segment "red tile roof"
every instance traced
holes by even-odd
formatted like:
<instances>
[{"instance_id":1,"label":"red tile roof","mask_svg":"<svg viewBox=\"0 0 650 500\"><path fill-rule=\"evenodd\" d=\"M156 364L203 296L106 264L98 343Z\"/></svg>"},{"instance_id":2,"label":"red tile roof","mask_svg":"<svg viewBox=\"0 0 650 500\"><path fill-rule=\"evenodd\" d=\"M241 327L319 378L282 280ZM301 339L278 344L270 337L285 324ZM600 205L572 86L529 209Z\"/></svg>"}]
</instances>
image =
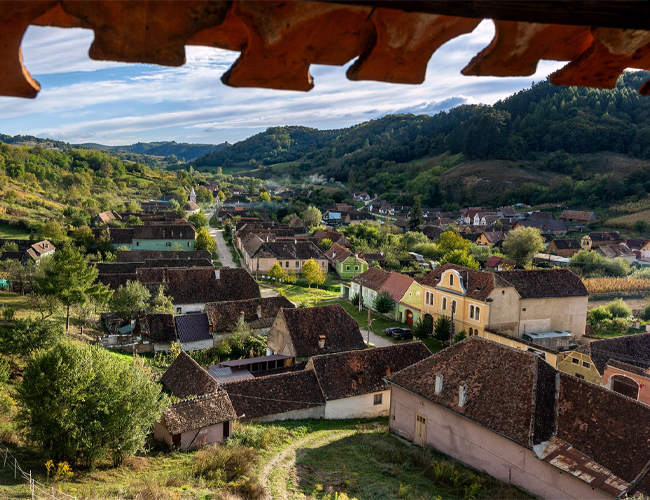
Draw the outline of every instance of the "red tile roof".
<instances>
[{"instance_id":1,"label":"red tile roof","mask_svg":"<svg viewBox=\"0 0 650 500\"><path fill-rule=\"evenodd\" d=\"M215 393L218 389L220 385L210 376L208 372L204 369L185 352L182 351L163 375L161 381L173 395L179 398L186 398L192 396L198 396Z\"/></svg>"},{"instance_id":2,"label":"red tile roof","mask_svg":"<svg viewBox=\"0 0 650 500\"><path fill-rule=\"evenodd\" d=\"M389 277L390 273L378 268L371 267L367 270L351 280L351 281L360 285L365 288L369 288L373 290L378 291Z\"/></svg>"},{"instance_id":3,"label":"red tile roof","mask_svg":"<svg viewBox=\"0 0 650 500\"><path fill-rule=\"evenodd\" d=\"M511 284L517 291L522 299L534 298L569 297L588 297L589 293L586 288L581 278L576 275L568 269L547 269L543 270L523 270L499 271L495 273L498 277Z\"/></svg>"},{"instance_id":4,"label":"red tile roof","mask_svg":"<svg viewBox=\"0 0 650 500\"><path fill-rule=\"evenodd\" d=\"M429 273L419 281L423 285L433 287L437 287L440 283L440 278L445 271L452 269L459 272L463 280L463 285L467 290L467 296L476 300L485 301L495 287L508 287L512 286L492 272L480 271L453 264L445 264ZM464 282L469 279L468 283Z\"/></svg>"},{"instance_id":5,"label":"red tile roof","mask_svg":"<svg viewBox=\"0 0 650 500\"><path fill-rule=\"evenodd\" d=\"M410 287L415 281L413 278L393 271L391 271L388 277L379 290L380 293L384 292L388 292L392 299L398 302L402 299Z\"/></svg>"},{"instance_id":6,"label":"red tile roof","mask_svg":"<svg viewBox=\"0 0 650 500\"><path fill-rule=\"evenodd\" d=\"M267 318L271 318L271 325L281 308L290 309L296 307L285 297L269 297L244 300L237 300L207 303L205 307L205 311L208 315L214 333L232 331L236 325L242 313L244 313L244 319L248 324ZM261 319L258 314L258 308L261 315Z\"/></svg>"},{"instance_id":7,"label":"red tile roof","mask_svg":"<svg viewBox=\"0 0 650 500\"><path fill-rule=\"evenodd\" d=\"M173 404L163 412L163 417L167 429L170 434L174 435L193 430L207 427L216 424L236 419L239 416L235 411L228 395L225 391L222 391L185 400Z\"/></svg>"},{"instance_id":8,"label":"red tile roof","mask_svg":"<svg viewBox=\"0 0 650 500\"><path fill-rule=\"evenodd\" d=\"M388 386L383 378L429 357L431 353L422 342L412 342L403 344L384 347L317 356L312 357L306 366L305 370L314 370L316 374L326 400L333 400L388 390Z\"/></svg>"}]
</instances>

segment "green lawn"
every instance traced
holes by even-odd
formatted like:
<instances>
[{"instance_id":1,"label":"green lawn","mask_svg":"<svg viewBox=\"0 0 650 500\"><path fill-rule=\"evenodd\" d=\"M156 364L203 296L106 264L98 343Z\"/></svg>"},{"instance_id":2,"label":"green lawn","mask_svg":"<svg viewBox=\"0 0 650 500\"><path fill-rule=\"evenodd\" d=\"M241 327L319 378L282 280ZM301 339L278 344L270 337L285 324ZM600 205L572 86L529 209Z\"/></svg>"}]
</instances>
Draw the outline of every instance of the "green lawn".
<instances>
[{"instance_id":1,"label":"green lawn","mask_svg":"<svg viewBox=\"0 0 650 500\"><path fill-rule=\"evenodd\" d=\"M17 225L7 224L2 223L0 226L0 238L5 239L28 239L31 233L27 230Z\"/></svg>"},{"instance_id":2,"label":"green lawn","mask_svg":"<svg viewBox=\"0 0 650 500\"><path fill-rule=\"evenodd\" d=\"M5 308L12 308L16 311L15 317L16 319L30 317L38 317L39 313L31 308L26 296L10 292L0 291L0 309Z\"/></svg>"},{"instance_id":3,"label":"green lawn","mask_svg":"<svg viewBox=\"0 0 650 500\"><path fill-rule=\"evenodd\" d=\"M311 289L305 286L297 285L298 284L293 285L282 283L265 282L259 282L262 287L274 290L278 292L282 291L290 301L301 303L303 301L314 304L324 300L330 300L340 298L340 291L338 288L335 292L332 287L320 287L317 289L315 285L312 285Z\"/></svg>"}]
</instances>

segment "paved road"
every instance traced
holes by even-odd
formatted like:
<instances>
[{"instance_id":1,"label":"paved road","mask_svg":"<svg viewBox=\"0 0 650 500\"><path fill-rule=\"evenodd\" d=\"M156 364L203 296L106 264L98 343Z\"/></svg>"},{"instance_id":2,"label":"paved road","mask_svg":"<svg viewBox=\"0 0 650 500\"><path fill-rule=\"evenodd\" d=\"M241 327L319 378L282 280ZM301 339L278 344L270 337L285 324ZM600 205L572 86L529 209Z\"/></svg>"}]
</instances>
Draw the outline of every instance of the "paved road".
<instances>
[{"instance_id":1,"label":"paved road","mask_svg":"<svg viewBox=\"0 0 650 500\"><path fill-rule=\"evenodd\" d=\"M211 227L208 227L209 232L215 241L216 245L216 250L219 260L223 267L229 267L236 268L237 266L233 260L232 255L230 249L227 245L225 240L223 236L223 230L218 230ZM210 211L207 215L208 221L212 217L213 211Z\"/></svg>"},{"instance_id":2,"label":"paved road","mask_svg":"<svg viewBox=\"0 0 650 500\"><path fill-rule=\"evenodd\" d=\"M375 334L371 332L369 337L370 343L376 347L392 346L395 342L389 339ZM367 330L361 329L361 333L365 342L368 337L368 333Z\"/></svg>"}]
</instances>

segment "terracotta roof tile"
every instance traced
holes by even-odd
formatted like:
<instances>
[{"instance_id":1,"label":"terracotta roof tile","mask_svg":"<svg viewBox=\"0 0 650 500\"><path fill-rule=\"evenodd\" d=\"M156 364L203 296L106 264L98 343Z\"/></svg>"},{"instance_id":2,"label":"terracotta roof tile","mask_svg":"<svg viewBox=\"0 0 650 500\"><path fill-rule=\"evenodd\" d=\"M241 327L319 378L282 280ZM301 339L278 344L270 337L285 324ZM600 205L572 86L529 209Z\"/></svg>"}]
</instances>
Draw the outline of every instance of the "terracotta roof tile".
<instances>
[{"instance_id":1,"label":"terracotta roof tile","mask_svg":"<svg viewBox=\"0 0 650 500\"><path fill-rule=\"evenodd\" d=\"M161 381L173 395L179 398L186 398L192 396L200 396L214 393L219 389L219 385L208 372L204 369L185 352L182 351L163 375Z\"/></svg>"},{"instance_id":2,"label":"terracotta roof tile","mask_svg":"<svg viewBox=\"0 0 650 500\"><path fill-rule=\"evenodd\" d=\"M519 294L522 299L532 298L555 297L588 297L589 293L580 278L572 272L566 269L548 269L544 270L523 270L499 271L494 274L512 284Z\"/></svg>"},{"instance_id":3,"label":"terracotta roof tile","mask_svg":"<svg viewBox=\"0 0 650 500\"><path fill-rule=\"evenodd\" d=\"M307 308L284 309L279 312L278 316L282 315L295 350L295 355L299 357L361 349L365 348L364 340L360 332L358 323L341 306L337 305L322 306ZM319 348L319 339L320 335L325 335L325 345L323 349Z\"/></svg>"},{"instance_id":4,"label":"terracotta roof tile","mask_svg":"<svg viewBox=\"0 0 650 500\"><path fill-rule=\"evenodd\" d=\"M118 250L116 253L116 262L143 262L151 260L168 259L189 260L204 259L212 261L212 254L207 251L175 251L145 250Z\"/></svg>"},{"instance_id":5,"label":"terracotta roof tile","mask_svg":"<svg viewBox=\"0 0 650 500\"><path fill-rule=\"evenodd\" d=\"M312 357L306 366L306 370L314 370L316 374L326 400L332 400L388 390L388 386L384 380L385 377L431 356L430 352L422 342L414 342L397 345L317 356Z\"/></svg>"},{"instance_id":6,"label":"terracotta roof tile","mask_svg":"<svg viewBox=\"0 0 650 500\"><path fill-rule=\"evenodd\" d=\"M379 290L380 293L384 292L388 292L392 299L399 302L404 296L410 287L415 281L413 278L393 271L391 271L388 277Z\"/></svg>"},{"instance_id":7,"label":"terracotta roof tile","mask_svg":"<svg viewBox=\"0 0 650 500\"><path fill-rule=\"evenodd\" d=\"M641 333L634 335L629 335L620 337L598 340L579 347L578 351L588 354L591 358L597 370L602 375L607 364L612 360L620 361L640 368L646 371L650 369L650 333Z\"/></svg>"},{"instance_id":8,"label":"terracotta roof tile","mask_svg":"<svg viewBox=\"0 0 650 500\"><path fill-rule=\"evenodd\" d=\"M419 281L423 285L433 287L437 287L440 283L440 279L443 273L451 269L458 271L463 280L463 285L467 290L467 296L477 300L485 301L495 287L506 287L513 286L499 278L495 273L471 269L453 264L445 264L429 273ZM468 277L469 282L465 283Z\"/></svg>"},{"instance_id":9,"label":"terracotta roof tile","mask_svg":"<svg viewBox=\"0 0 650 500\"><path fill-rule=\"evenodd\" d=\"M311 408L324 405L325 401L314 371L305 371L291 372L226 383L222 386L227 392L237 413L244 414L246 419L263 417L295 410Z\"/></svg>"},{"instance_id":10,"label":"terracotta roof tile","mask_svg":"<svg viewBox=\"0 0 650 500\"><path fill-rule=\"evenodd\" d=\"M581 221L587 221L594 216L593 212L577 211L568 210L564 210L559 219L575 219Z\"/></svg>"},{"instance_id":11,"label":"terracotta roof tile","mask_svg":"<svg viewBox=\"0 0 650 500\"><path fill-rule=\"evenodd\" d=\"M173 314L146 314L144 320L146 322L150 340L156 342L167 343L177 341L177 332Z\"/></svg>"},{"instance_id":12,"label":"terracotta roof tile","mask_svg":"<svg viewBox=\"0 0 650 500\"><path fill-rule=\"evenodd\" d=\"M228 395L225 391L221 391L210 394L184 400L173 404L164 411L163 416L168 432L173 435L210 426L216 424L236 419L238 417Z\"/></svg>"},{"instance_id":13,"label":"terracotta roof tile","mask_svg":"<svg viewBox=\"0 0 650 500\"><path fill-rule=\"evenodd\" d=\"M351 280L351 281L360 285L365 288L369 288L373 290L378 291L389 277L390 273L378 268L371 267L367 270Z\"/></svg>"},{"instance_id":14,"label":"terracotta roof tile","mask_svg":"<svg viewBox=\"0 0 650 500\"><path fill-rule=\"evenodd\" d=\"M268 297L266 298L257 298L245 300L240 300L216 302L207 303L204 309L208 316L214 333L232 331L236 325L242 312L244 313L244 320L250 325L260 320L257 313L259 306L262 319L270 319L272 325L281 308L290 309L296 307L285 297Z\"/></svg>"},{"instance_id":15,"label":"terracotta roof tile","mask_svg":"<svg viewBox=\"0 0 650 500\"><path fill-rule=\"evenodd\" d=\"M551 241L558 250L566 250L573 249L580 250L581 246L579 242L573 239L555 239Z\"/></svg>"}]
</instances>

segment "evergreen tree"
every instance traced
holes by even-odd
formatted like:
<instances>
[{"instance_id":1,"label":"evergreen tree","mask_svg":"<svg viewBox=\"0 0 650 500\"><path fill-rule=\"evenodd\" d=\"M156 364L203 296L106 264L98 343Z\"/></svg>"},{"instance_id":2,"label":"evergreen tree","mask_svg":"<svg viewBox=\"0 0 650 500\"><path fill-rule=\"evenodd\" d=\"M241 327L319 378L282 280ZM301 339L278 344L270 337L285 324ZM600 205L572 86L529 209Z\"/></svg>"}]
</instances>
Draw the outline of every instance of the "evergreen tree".
<instances>
[{"instance_id":1,"label":"evergreen tree","mask_svg":"<svg viewBox=\"0 0 650 500\"><path fill-rule=\"evenodd\" d=\"M409 222L409 227L410 231L419 231L420 226L424 223L421 204L421 196L416 196L414 199L413 206L411 212L411 216Z\"/></svg>"}]
</instances>

